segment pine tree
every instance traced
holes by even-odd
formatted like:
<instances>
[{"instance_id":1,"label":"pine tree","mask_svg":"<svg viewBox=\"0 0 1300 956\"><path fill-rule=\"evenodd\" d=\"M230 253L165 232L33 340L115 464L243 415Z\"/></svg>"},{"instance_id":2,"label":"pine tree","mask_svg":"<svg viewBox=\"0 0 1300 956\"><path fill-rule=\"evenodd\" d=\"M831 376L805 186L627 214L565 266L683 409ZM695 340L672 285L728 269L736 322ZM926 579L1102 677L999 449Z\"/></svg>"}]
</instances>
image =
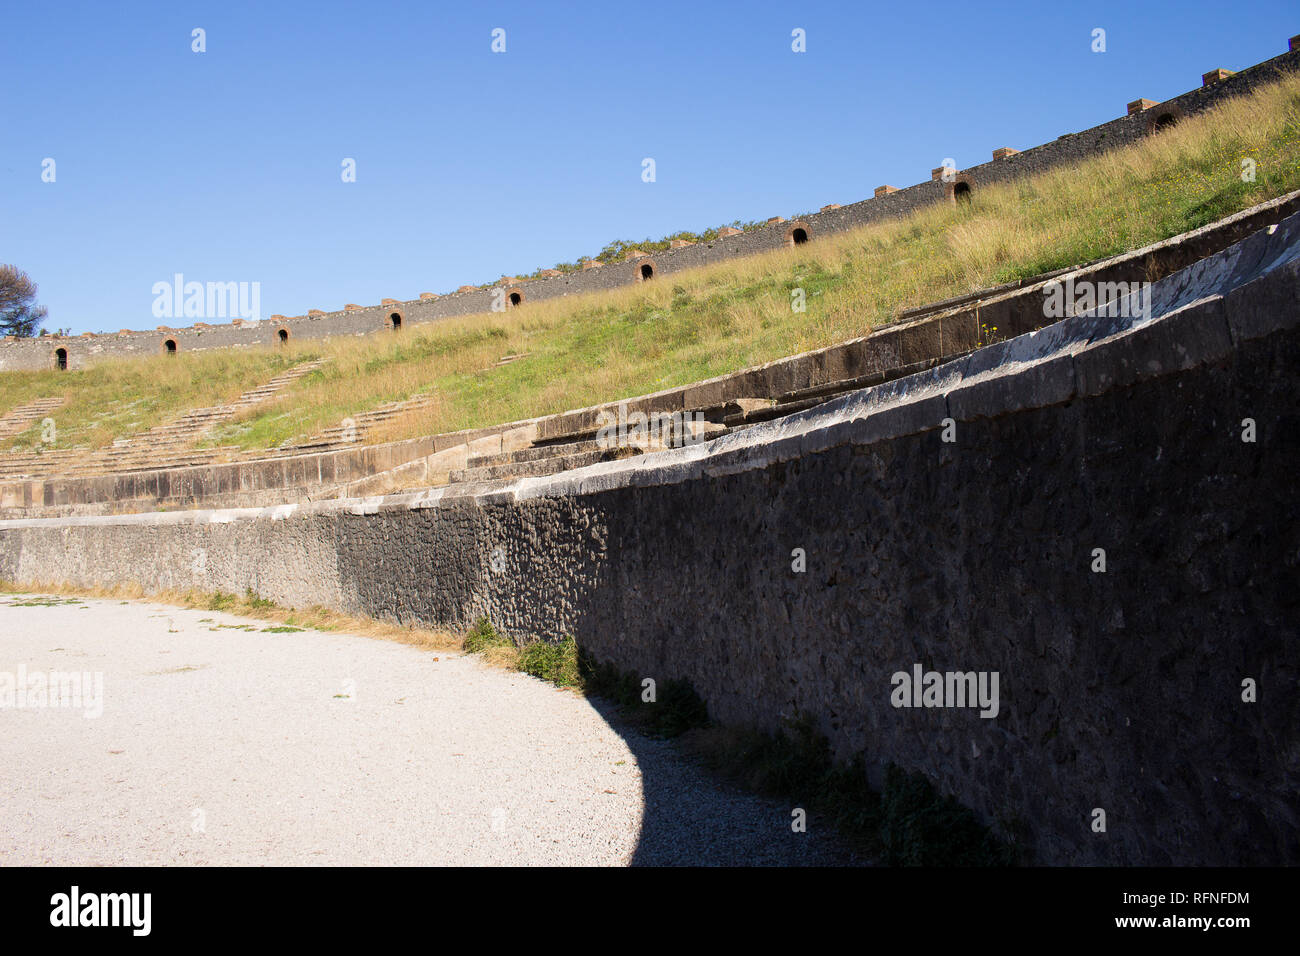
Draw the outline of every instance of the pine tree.
<instances>
[{"instance_id":1,"label":"pine tree","mask_svg":"<svg viewBox=\"0 0 1300 956\"><path fill-rule=\"evenodd\" d=\"M25 272L12 265L0 264L0 334L27 337L35 336L47 313L46 307L33 305L39 288Z\"/></svg>"}]
</instances>

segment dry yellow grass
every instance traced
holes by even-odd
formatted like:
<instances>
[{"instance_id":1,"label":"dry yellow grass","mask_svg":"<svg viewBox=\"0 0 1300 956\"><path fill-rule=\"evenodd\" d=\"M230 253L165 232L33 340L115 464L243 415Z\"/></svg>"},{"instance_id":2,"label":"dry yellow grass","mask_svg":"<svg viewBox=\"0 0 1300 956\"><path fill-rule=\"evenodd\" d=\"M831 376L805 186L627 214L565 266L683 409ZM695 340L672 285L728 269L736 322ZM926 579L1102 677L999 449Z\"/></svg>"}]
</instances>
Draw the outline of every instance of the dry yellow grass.
<instances>
[{"instance_id":1,"label":"dry yellow grass","mask_svg":"<svg viewBox=\"0 0 1300 956\"><path fill-rule=\"evenodd\" d=\"M137 582L114 586L82 587L61 582L39 581L19 583L0 581L0 593L51 594L89 598L131 600L146 600L188 609L217 610L289 626L326 631L336 631L393 641L430 650L460 651L463 638L444 630L416 628L367 617L344 614L321 606L298 609L285 608L255 599L190 590L182 591L169 589L147 590Z\"/></svg>"},{"instance_id":2,"label":"dry yellow grass","mask_svg":"<svg viewBox=\"0 0 1300 956\"><path fill-rule=\"evenodd\" d=\"M326 366L296 383L282 397L218 431L210 443L259 448L301 439L368 409L418 394L434 395L433 406L392 420L366 437L373 442L515 421L672 387L860 336L909 307L1140 247L1300 187L1300 76L1226 103L1138 143L1014 183L977 189L970 205L928 207L906 218L816 238L815 243L721 263L602 293L530 302L518 310L450 319L368 337L292 342L282 349L209 355L184 353L173 362L108 362L83 372L0 375L0 409L43 395L68 394L71 402L56 415L62 431L94 444L142 430L174 410L225 400L295 361L323 356ZM1255 181L1242 181L1242 159L1259 163ZM808 310L792 311L790 293L803 288ZM510 353L528 356L498 369L494 364Z\"/></svg>"}]
</instances>

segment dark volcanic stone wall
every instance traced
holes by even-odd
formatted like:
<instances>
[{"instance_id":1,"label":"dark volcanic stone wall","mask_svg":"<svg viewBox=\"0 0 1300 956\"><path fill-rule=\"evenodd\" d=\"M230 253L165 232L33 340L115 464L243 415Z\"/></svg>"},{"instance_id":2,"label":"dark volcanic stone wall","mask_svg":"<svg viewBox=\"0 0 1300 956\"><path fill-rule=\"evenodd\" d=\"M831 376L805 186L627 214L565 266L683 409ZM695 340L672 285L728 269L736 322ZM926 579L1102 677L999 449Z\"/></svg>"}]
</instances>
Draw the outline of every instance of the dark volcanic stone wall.
<instances>
[{"instance_id":1,"label":"dark volcanic stone wall","mask_svg":"<svg viewBox=\"0 0 1300 956\"><path fill-rule=\"evenodd\" d=\"M344 600L354 610L462 626L483 612L517 635L571 633L596 656L657 679L684 677L703 692L715 719L777 728L782 715L812 712L844 757L858 752L918 770L1031 845L1036 859L1057 863L1248 864L1300 861L1296 782L1300 608L1300 502L1289 492L1300 469L1300 419L1293 396L1300 339L1293 330L1247 344L1231 362L1145 382L1095 398L960 424L957 443L944 444L937 429L868 446L846 446L754 471L646 488L620 488L585 498L394 512L336 523ZM1001 713L985 720L974 710L893 708L890 676L919 662L927 669L999 672ZM1249 676L1260 684L1259 702L1243 704L1241 681ZM1241 442L1242 418L1256 418L1259 442ZM1107 833L1089 829L1095 807L1106 810ZM807 552L807 572L791 571L794 547ZM1107 571L1090 570L1097 546L1106 549ZM501 573L490 570L496 547L505 561Z\"/></svg>"},{"instance_id":2,"label":"dark volcanic stone wall","mask_svg":"<svg viewBox=\"0 0 1300 956\"><path fill-rule=\"evenodd\" d=\"M546 478L300 508L0 522L0 579L245 590L294 606L316 603L402 620L462 628L482 613L517 638L572 635L593 655L648 678L690 680L719 721L773 728L799 712L811 714L843 757L863 753L876 779L887 761L921 772L1048 864L1246 864L1300 862L1300 587L1300 417L1294 391L1300 359L1300 215L1157 284L1158 319L1143 322L1078 316L938 368L710 443ZM891 676L919 664L926 670L997 672L1000 711L990 720L973 709L898 709L891 704ZM791 568L794 548L806 552L806 571ZM1244 680L1257 683L1258 700L1243 701ZM1243 419L1253 420L1256 441L1243 443ZM1106 571L1093 571L1095 548L1105 549ZM1106 832L1093 832L1094 811L1105 811Z\"/></svg>"}]
</instances>

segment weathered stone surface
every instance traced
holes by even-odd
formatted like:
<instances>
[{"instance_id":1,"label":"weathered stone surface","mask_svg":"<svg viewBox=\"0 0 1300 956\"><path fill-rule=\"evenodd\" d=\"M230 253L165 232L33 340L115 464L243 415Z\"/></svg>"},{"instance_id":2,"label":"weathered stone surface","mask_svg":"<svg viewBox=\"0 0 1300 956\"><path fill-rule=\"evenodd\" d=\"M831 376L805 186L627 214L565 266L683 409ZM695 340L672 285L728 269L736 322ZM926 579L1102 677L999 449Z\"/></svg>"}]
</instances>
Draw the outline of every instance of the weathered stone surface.
<instances>
[{"instance_id":1,"label":"weathered stone surface","mask_svg":"<svg viewBox=\"0 0 1300 956\"><path fill-rule=\"evenodd\" d=\"M0 578L253 592L287 605L323 604L400 621L462 626L485 614L511 635L573 636L592 654L645 676L690 680L719 720L775 729L790 714L810 713L841 755L865 754L874 779L887 761L922 772L1047 863L1239 865L1300 863L1300 803L1294 743L1300 736L1300 498L1293 493L1300 456L1294 373L1299 364L1300 238L1287 223L1151 290L1172 311L1147 317L1081 315L933 369L834 399L821 407L698 445L517 481L280 508L0 522ZM987 720L971 709L893 708L892 675L918 664L928 669L998 673L999 714ZM1074 363L1079 393L1064 400L1067 365ZM1095 807L1108 813L1104 836L1089 829ZM1242 679L1259 681L1258 700L1242 702ZM1256 442L1241 441L1242 416L1256 421ZM942 418L956 418L956 440L942 440ZM803 549L807 570L792 570L792 551ZM1098 547L1106 551L1106 571L1093 571Z\"/></svg>"},{"instance_id":2,"label":"weathered stone surface","mask_svg":"<svg viewBox=\"0 0 1300 956\"><path fill-rule=\"evenodd\" d=\"M575 635L591 652L648 676L690 679L719 719L777 727L782 714L810 711L840 750L922 771L994 823L1020 835L1041 861L1059 863L1293 863L1300 859L1295 780L1288 749L1300 726L1295 694L1300 502L1288 492L1300 460L1292 395L1300 335L1293 325L1240 343L1226 363L1202 364L1062 405L961 422L956 444L941 444L933 426L876 440L864 428L902 414L920 425L936 419L955 372L936 370L911 388L893 382L861 418L846 399L836 416L852 439L821 449L789 423L772 423L772 440L749 445L749 468L711 469L701 448L659 453L620 468L678 473L632 484L602 470L482 493L461 489L256 512L187 513L0 525L0 577L63 575L87 583L137 579L155 586L254 591L291 606L320 603L401 620L463 625L483 613L514 634ZM969 710L898 710L889 705L890 675L917 662L942 670L988 670L1000 673L1000 713L990 721ZM1235 423L1243 406L1260 421L1260 444L1242 444ZM1259 703L1240 703L1242 676L1263 681ZM1105 807L1110 825L1104 839L1088 830L1090 812ZM765 454L776 444L803 441L805 450L793 458ZM1089 571L1095 546L1107 550L1107 573ZM790 571L796 546L809 556L805 574ZM189 556L204 548L207 564L197 580Z\"/></svg>"},{"instance_id":3,"label":"weathered stone surface","mask_svg":"<svg viewBox=\"0 0 1300 956\"><path fill-rule=\"evenodd\" d=\"M1019 409L1043 407L1067 401L1075 395L1075 374L1073 358L1070 354L1061 354L1034 363L1027 369L1008 368L1001 373L993 372L974 378L968 378L946 396L951 417L959 421L990 417Z\"/></svg>"},{"instance_id":4,"label":"weathered stone surface","mask_svg":"<svg viewBox=\"0 0 1300 956\"><path fill-rule=\"evenodd\" d=\"M1236 343L1259 337L1280 328L1290 328L1300 323L1300 302L1295 293L1300 275L1300 261L1292 261L1265 275L1255 279L1229 293L1226 299L1225 310L1233 338Z\"/></svg>"},{"instance_id":5,"label":"weathered stone surface","mask_svg":"<svg viewBox=\"0 0 1300 956\"><path fill-rule=\"evenodd\" d=\"M1142 110L1020 152L1009 163L1002 157L961 171L961 177L982 186L1065 166L1150 135L1154 112L1189 117L1233 96L1241 95L1278 79L1283 72L1300 68L1300 51L1293 50L1236 73L1213 71L1217 81L1164 101L1158 111ZM947 198L949 185L939 180L943 169L935 169L930 180L847 205L829 204L800 222L811 238L906 215ZM667 249L656 255L656 277L788 245L788 230L764 228L735 232L728 227L719 234L727 239ZM304 318L289 318L285 324L292 338L359 334L388 329L389 303L369 306L351 305L328 314L314 309ZM639 274L635 263L621 263L604 268L593 260L574 272L546 276L530 283L529 301L616 288L636 282ZM492 311L492 292L465 285L454 294L403 303L404 326L453 317ZM110 340L68 340L69 366L77 369L106 355L153 355L160 349L162 336L157 332L124 332ZM178 345L185 350L275 343L277 326L266 322L212 326L199 337L196 329L177 329ZM0 342L0 369L45 369L50 363L48 344L19 339ZM1010 335L1028 331L1030 327L1005 328Z\"/></svg>"},{"instance_id":6,"label":"weathered stone surface","mask_svg":"<svg viewBox=\"0 0 1300 956\"><path fill-rule=\"evenodd\" d=\"M1220 296L1182 307L1159 322L1110 335L1090 345L1074 356L1080 395L1094 395L1226 357L1232 346Z\"/></svg>"}]
</instances>

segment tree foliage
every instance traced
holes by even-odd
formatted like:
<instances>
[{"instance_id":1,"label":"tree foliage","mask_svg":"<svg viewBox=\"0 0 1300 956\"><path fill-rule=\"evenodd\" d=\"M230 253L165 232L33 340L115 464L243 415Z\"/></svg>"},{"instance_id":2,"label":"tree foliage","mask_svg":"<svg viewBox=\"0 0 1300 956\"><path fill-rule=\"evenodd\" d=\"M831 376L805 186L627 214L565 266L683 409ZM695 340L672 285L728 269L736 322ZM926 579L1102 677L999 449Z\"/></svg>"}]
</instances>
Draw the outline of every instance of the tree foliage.
<instances>
[{"instance_id":1,"label":"tree foliage","mask_svg":"<svg viewBox=\"0 0 1300 956\"><path fill-rule=\"evenodd\" d=\"M0 334L27 337L35 336L47 314L47 307L34 305L38 287L25 272L12 265L0 264Z\"/></svg>"}]
</instances>

